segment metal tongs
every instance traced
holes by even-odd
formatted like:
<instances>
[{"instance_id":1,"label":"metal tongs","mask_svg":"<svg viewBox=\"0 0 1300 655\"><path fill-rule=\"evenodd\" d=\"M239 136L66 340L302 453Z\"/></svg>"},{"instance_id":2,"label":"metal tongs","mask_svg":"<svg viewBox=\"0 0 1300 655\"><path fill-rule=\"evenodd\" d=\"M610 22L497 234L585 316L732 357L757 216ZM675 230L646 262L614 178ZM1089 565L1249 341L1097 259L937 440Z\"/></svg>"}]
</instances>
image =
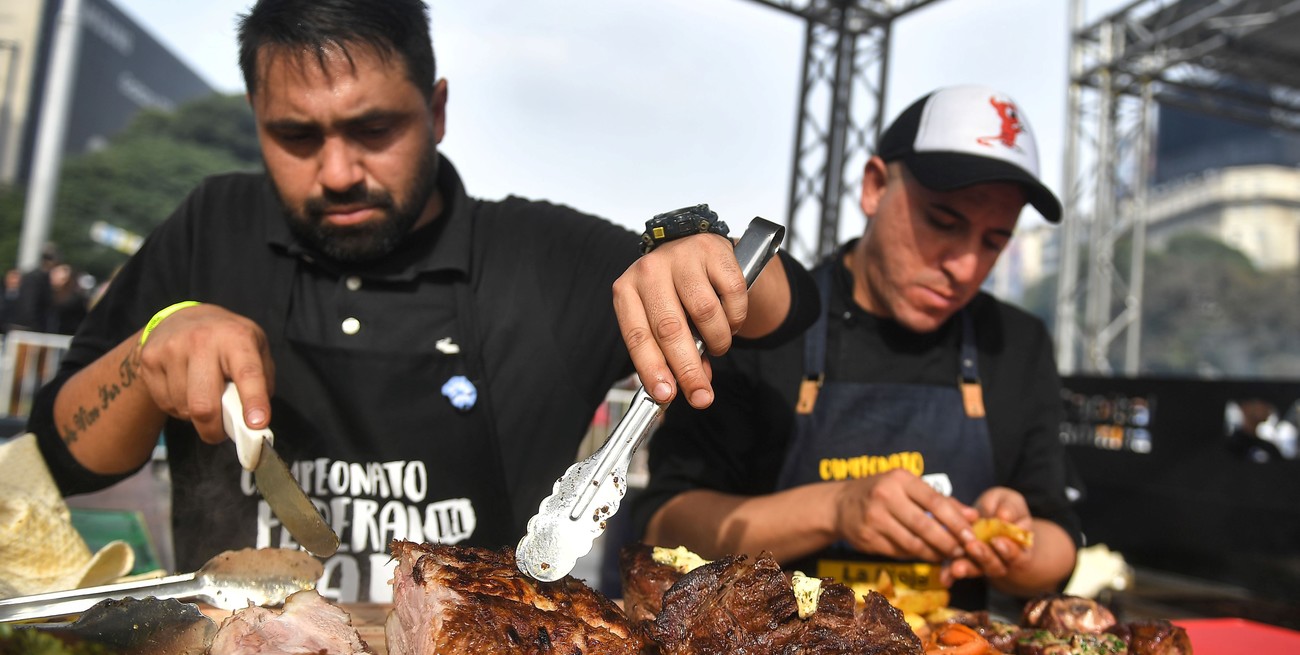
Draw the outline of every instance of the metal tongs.
<instances>
[{"instance_id":1,"label":"metal tongs","mask_svg":"<svg viewBox=\"0 0 1300 655\"><path fill-rule=\"evenodd\" d=\"M0 622L53 618L82 613L104 600L120 600L125 598L196 599L218 608L229 610L241 609L250 605L280 605L291 593L314 588L323 573L323 564L307 553L295 550L270 548L256 549L250 548L224 552L209 560L196 572L151 579L25 596L0 600Z\"/></svg>"},{"instance_id":2,"label":"metal tongs","mask_svg":"<svg viewBox=\"0 0 1300 655\"><path fill-rule=\"evenodd\" d=\"M516 558L520 571L536 579L548 582L560 579L571 571L579 558L590 552L594 540L604 532L608 521L617 511L626 490L627 470L632 456L648 436L650 428L667 407L655 402L642 385L636 393L623 417L602 447L590 457L573 465L555 483L553 493L541 502L538 512L528 521L526 533L517 545ZM784 236L785 228L756 216L734 248L747 286L751 286L768 261L775 255ZM700 353L704 353L704 342L696 336L696 346Z\"/></svg>"}]
</instances>

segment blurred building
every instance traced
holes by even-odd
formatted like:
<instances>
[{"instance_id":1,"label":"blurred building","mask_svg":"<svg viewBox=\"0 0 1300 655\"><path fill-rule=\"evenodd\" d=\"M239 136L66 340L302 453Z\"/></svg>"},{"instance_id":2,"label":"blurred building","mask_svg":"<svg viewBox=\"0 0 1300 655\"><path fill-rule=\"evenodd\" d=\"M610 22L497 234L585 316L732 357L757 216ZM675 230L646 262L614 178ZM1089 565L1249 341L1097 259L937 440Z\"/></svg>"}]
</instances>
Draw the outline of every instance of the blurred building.
<instances>
[{"instance_id":1,"label":"blurred building","mask_svg":"<svg viewBox=\"0 0 1300 655\"><path fill-rule=\"evenodd\" d=\"M1148 247L1160 251L1173 236L1193 231L1211 237L1244 253L1261 270L1291 269L1300 264L1300 167L1300 135L1279 128L1247 123L1170 106L1160 107L1155 148L1154 172L1147 210Z\"/></svg>"},{"instance_id":2,"label":"blurred building","mask_svg":"<svg viewBox=\"0 0 1300 655\"><path fill-rule=\"evenodd\" d=\"M1270 271L1300 268L1300 134L1276 128L1241 122L1170 106L1159 107L1152 179L1147 198L1147 249L1162 251L1173 236L1193 232L1212 238L1244 253L1259 270ZM986 282L985 289L1006 300L1018 303L1027 289L1059 269L1060 228L1022 218L1015 237ZM1131 212L1132 203L1124 203L1120 212Z\"/></svg>"},{"instance_id":3,"label":"blurred building","mask_svg":"<svg viewBox=\"0 0 1300 655\"><path fill-rule=\"evenodd\" d=\"M1159 186L1212 170L1241 166L1272 164L1294 167L1300 164L1300 134L1278 128L1248 123L1163 104L1159 109L1152 184Z\"/></svg>"},{"instance_id":4,"label":"blurred building","mask_svg":"<svg viewBox=\"0 0 1300 655\"><path fill-rule=\"evenodd\" d=\"M108 0L80 0L80 35L64 151L66 155L82 153L102 146L110 136L125 127L139 110L153 107L170 109L186 101L215 92L213 88ZM55 31L64 0L13 0L0 2L0 183L22 183L27 181L42 108Z\"/></svg>"},{"instance_id":5,"label":"blurred building","mask_svg":"<svg viewBox=\"0 0 1300 655\"><path fill-rule=\"evenodd\" d=\"M1148 201L1148 248L1161 251L1173 236L1194 232L1214 239L1244 253L1259 270L1283 270L1296 268L1300 261L1300 168L1276 165L1252 165L1205 170L1153 188Z\"/></svg>"}]
</instances>

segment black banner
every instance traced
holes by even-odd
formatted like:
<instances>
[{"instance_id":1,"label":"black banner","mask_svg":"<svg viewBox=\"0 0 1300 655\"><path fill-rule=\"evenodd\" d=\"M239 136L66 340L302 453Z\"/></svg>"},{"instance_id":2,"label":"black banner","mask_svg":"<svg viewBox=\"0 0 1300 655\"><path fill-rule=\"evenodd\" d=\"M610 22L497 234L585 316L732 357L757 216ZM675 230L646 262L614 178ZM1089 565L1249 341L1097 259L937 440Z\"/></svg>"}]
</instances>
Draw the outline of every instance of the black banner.
<instances>
[{"instance_id":1,"label":"black banner","mask_svg":"<svg viewBox=\"0 0 1300 655\"><path fill-rule=\"evenodd\" d=\"M1300 460L1296 459L1297 404L1300 400L1300 381L1215 381L1163 378L1114 378L1068 377L1064 380L1065 423L1061 427L1061 438L1086 490L1080 507L1088 543L1105 543L1133 564L1245 587L1264 597L1300 602Z\"/></svg>"}]
</instances>

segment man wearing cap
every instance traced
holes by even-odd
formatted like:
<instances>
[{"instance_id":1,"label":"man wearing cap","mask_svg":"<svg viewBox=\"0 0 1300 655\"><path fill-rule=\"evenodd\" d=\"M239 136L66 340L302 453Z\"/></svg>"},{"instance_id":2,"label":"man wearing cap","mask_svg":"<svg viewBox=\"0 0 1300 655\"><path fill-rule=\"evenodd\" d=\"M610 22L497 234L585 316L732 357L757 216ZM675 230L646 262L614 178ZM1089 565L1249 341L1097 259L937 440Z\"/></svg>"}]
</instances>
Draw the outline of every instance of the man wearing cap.
<instances>
[{"instance_id":1,"label":"man wearing cap","mask_svg":"<svg viewBox=\"0 0 1300 655\"><path fill-rule=\"evenodd\" d=\"M1026 202L1052 222L1060 221L1061 205L1038 178L1037 152L1028 123L1010 98L990 88L965 86L938 90L913 104L886 130L865 169L861 205L869 219L862 237L846 244L814 272L824 303L818 322L801 339L771 352L734 352L714 363L716 402L703 413L673 406L650 446L650 485L634 506L634 521L649 543L690 548L705 557L769 551L788 569L849 582L876 583L882 571L909 587L951 587L951 606L977 610L988 602L986 583L1016 597L1059 589L1071 572L1082 533L1067 494L1065 456L1057 434L1062 411L1051 337L1038 319L979 290L1011 236ZM977 539L974 525L979 517L995 517L1031 533L1031 546L1003 537Z\"/></svg>"}]
</instances>

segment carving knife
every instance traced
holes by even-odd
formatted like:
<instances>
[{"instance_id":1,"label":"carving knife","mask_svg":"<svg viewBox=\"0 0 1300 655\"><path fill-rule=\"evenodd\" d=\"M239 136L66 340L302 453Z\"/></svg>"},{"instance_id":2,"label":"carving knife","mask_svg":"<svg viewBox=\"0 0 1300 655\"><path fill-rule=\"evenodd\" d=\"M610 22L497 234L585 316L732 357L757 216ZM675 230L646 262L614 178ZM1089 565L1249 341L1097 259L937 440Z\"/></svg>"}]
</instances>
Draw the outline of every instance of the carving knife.
<instances>
[{"instance_id":1,"label":"carving knife","mask_svg":"<svg viewBox=\"0 0 1300 655\"><path fill-rule=\"evenodd\" d=\"M319 557L329 557L335 553L339 544L339 539L304 492L273 448L274 436L269 429L255 430L248 428L244 420L242 403L233 382L228 382L222 397L223 426L227 434L235 443L241 466L246 470L253 472L255 483L274 514L297 542L310 553Z\"/></svg>"},{"instance_id":2,"label":"carving knife","mask_svg":"<svg viewBox=\"0 0 1300 655\"><path fill-rule=\"evenodd\" d=\"M542 500L537 513L528 521L526 533L516 547L516 563L521 572L545 583L558 580L570 572L578 559L590 551L594 539L604 532L607 522L617 511L626 490L627 469L633 454L649 434L650 428L667 406L657 404L642 386L635 395L623 417L602 447L593 455L573 465L556 481L551 495ZM777 250L784 236L784 227L761 218L754 218L735 247L735 254L747 284L751 285ZM704 343L697 337L695 346L702 354Z\"/></svg>"}]
</instances>

